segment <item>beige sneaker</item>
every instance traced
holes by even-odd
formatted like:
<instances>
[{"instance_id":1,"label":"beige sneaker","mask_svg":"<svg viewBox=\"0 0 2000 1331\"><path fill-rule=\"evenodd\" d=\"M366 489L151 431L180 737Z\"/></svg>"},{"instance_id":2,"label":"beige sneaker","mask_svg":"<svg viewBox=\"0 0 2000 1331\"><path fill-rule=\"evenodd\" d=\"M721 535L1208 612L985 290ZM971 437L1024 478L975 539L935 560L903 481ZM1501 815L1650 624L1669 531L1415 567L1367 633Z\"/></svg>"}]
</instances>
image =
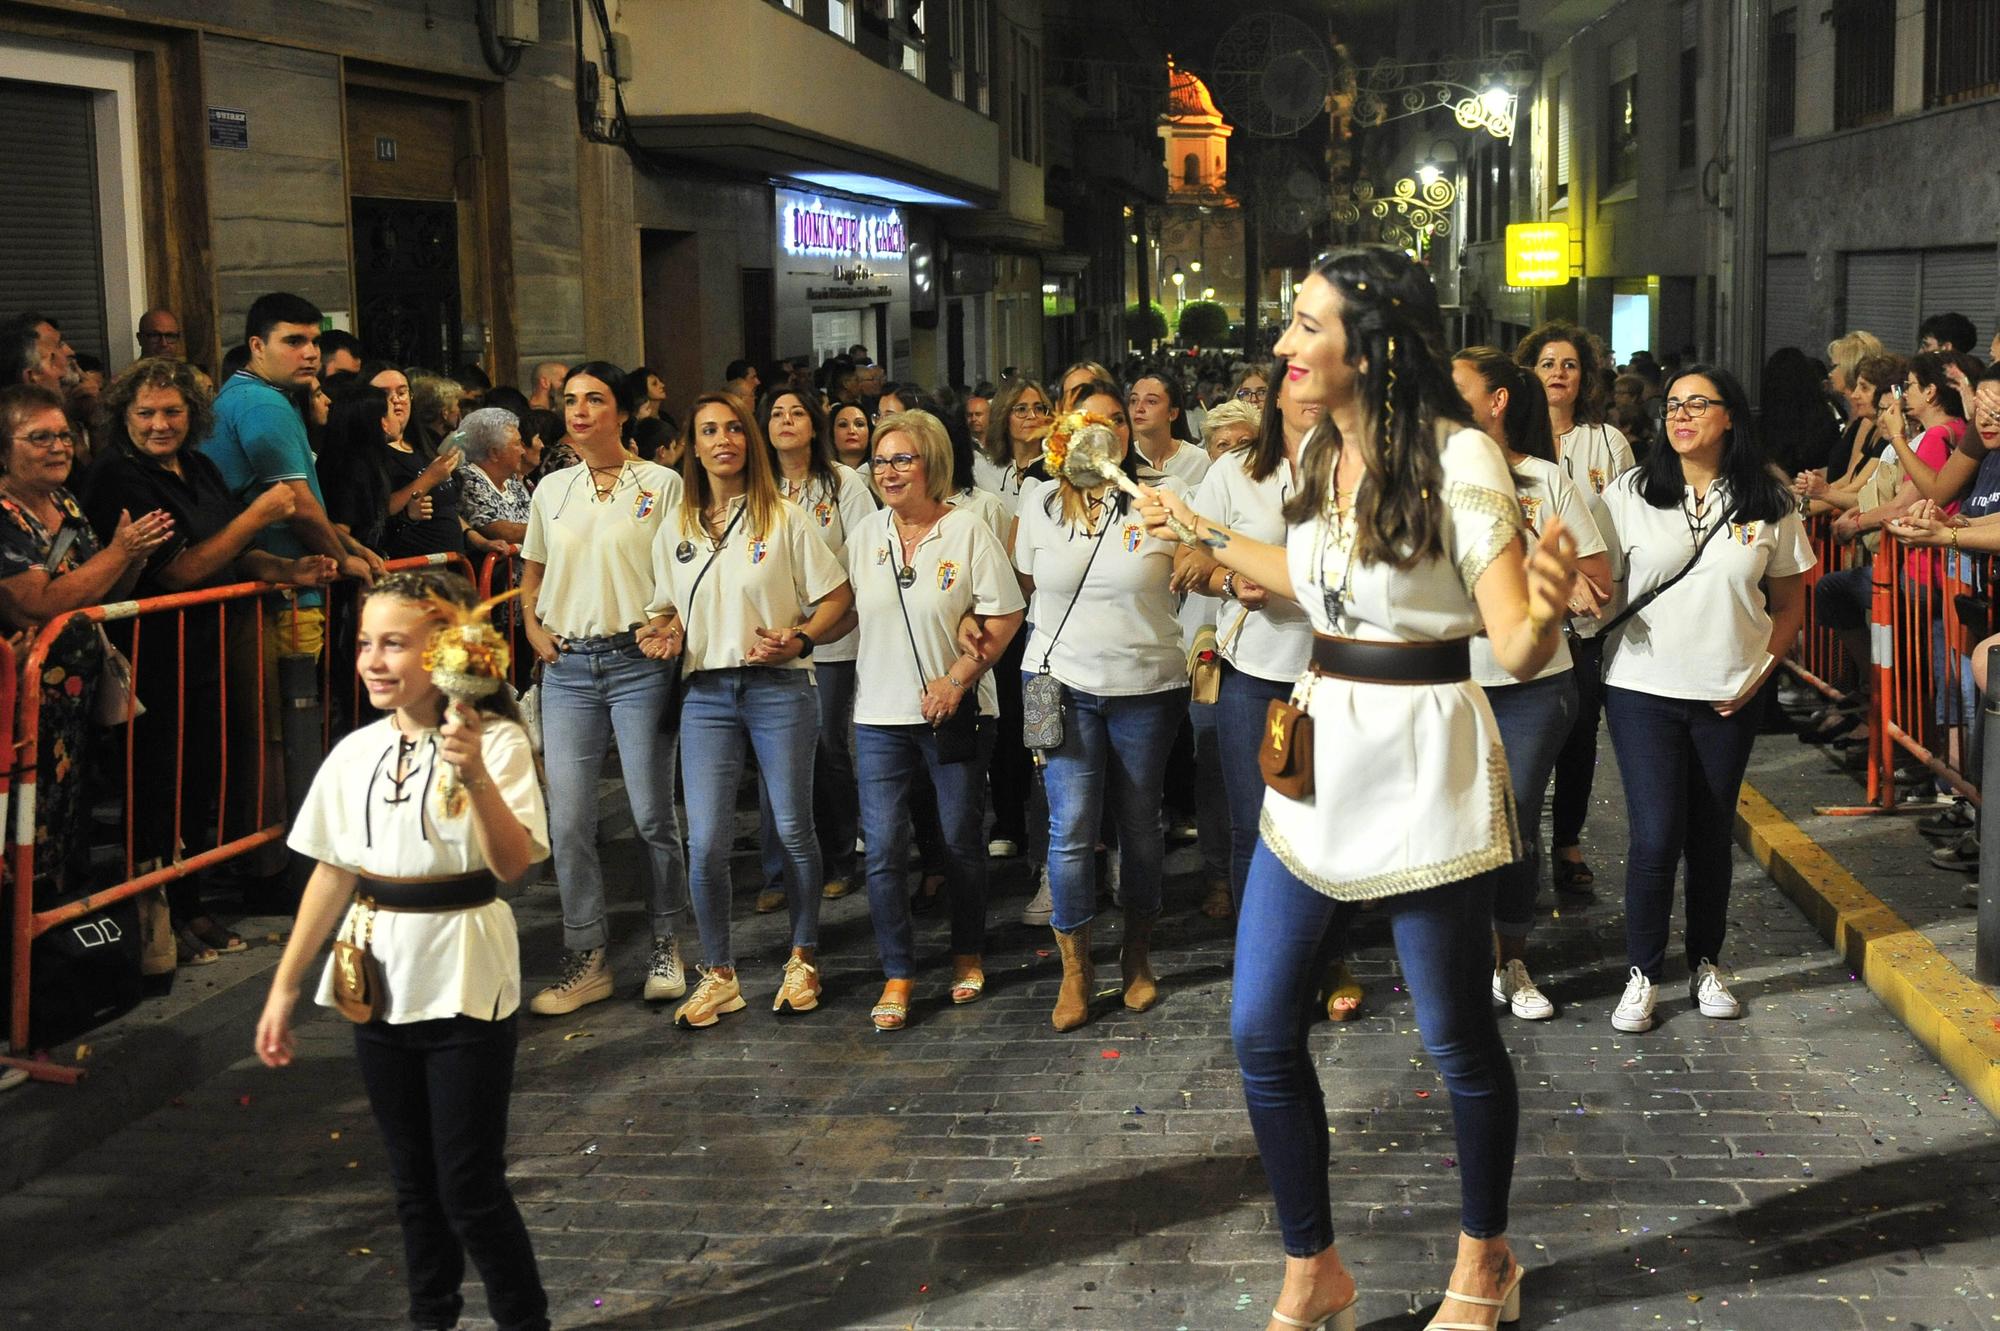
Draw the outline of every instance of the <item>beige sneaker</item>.
<instances>
[{"instance_id":1,"label":"beige sneaker","mask_svg":"<svg viewBox=\"0 0 2000 1331\"><path fill-rule=\"evenodd\" d=\"M773 1011L799 1013L810 1011L817 1007L821 988L816 967L795 950L785 964L783 982L773 1002Z\"/></svg>"},{"instance_id":2,"label":"beige sneaker","mask_svg":"<svg viewBox=\"0 0 2000 1331\"><path fill-rule=\"evenodd\" d=\"M676 939L672 937L656 937L649 961L643 992L644 1000L651 1002L666 1001L682 997L687 990L682 960Z\"/></svg>"},{"instance_id":3,"label":"beige sneaker","mask_svg":"<svg viewBox=\"0 0 2000 1331\"><path fill-rule=\"evenodd\" d=\"M690 997L676 1010L674 1021L685 1029L700 1029L715 1025L721 1015L740 1011L747 1005L742 997L738 980L733 970L728 976L704 969L699 972L701 977Z\"/></svg>"},{"instance_id":4,"label":"beige sneaker","mask_svg":"<svg viewBox=\"0 0 2000 1331\"><path fill-rule=\"evenodd\" d=\"M535 1014L549 1016L565 1015L592 1003L610 998L613 993L613 982L603 947L580 951L565 951L560 976L556 982L535 994L530 1003L530 1010Z\"/></svg>"},{"instance_id":5,"label":"beige sneaker","mask_svg":"<svg viewBox=\"0 0 2000 1331\"><path fill-rule=\"evenodd\" d=\"M759 892L754 905L755 912L761 914L773 913L786 907L789 899L783 890L767 888Z\"/></svg>"}]
</instances>

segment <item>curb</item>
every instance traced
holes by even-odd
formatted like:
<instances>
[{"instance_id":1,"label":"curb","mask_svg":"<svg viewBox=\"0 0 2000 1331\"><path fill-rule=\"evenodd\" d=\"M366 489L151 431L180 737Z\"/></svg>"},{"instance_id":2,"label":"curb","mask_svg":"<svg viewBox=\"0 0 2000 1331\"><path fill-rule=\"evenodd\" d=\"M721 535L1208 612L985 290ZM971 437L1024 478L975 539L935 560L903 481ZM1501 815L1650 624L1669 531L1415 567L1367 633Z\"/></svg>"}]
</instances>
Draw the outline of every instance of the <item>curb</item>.
<instances>
[{"instance_id":1,"label":"curb","mask_svg":"<svg viewBox=\"0 0 2000 1331\"><path fill-rule=\"evenodd\" d=\"M1936 1058L1994 1115L2000 1118L2000 996L1969 978L1751 785L1743 785L1737 815L1737 839L1885 1005Z\"/></svg>"}]
</instances>

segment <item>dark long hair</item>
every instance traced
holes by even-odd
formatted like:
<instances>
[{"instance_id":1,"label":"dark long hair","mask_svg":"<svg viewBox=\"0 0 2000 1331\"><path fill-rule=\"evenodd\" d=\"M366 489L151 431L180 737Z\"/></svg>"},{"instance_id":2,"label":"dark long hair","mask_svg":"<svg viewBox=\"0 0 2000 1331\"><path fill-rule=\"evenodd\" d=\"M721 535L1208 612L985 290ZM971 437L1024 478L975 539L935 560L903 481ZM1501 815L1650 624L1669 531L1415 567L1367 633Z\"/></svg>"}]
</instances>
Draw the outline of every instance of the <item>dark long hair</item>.
<instances>
[{"instance_id":1,"label":"dark long hair","mask_svg":"<svg viewBox=\"0 0 2000 1331\"><path fill-rule=\"evenodd\" d=\"M770 415L780 400L786 397L794 398L807 411L812 431L812 441L809 450L809 478L818 480L836 497L840 491L839 477L834 470L835 457L832 444L830 418L811 391L782 386L765 394L758 410L758 421L764 429L766 447L770 449L770 458L774 477L783 474L775 445L770 442L768 426Z\"/></svg>"},{"instance_id":2,"label":"dark long hair","mask_svg":"<svg viewBox=\"0 0 2000 1331\"><path fill-rule=\"evenodd\" d=\"M1511 450L1552 463L1557 461L1554 438L1545 393L1538 377L1498 349L1487 345L1461 349L1452 360L1466 363L1481 378L1489 392L1507 391L1507 404L1500 424L1505 437L1498 441Z\"/></svg>"},{"instance_id":3,"label":"dark long hair","mask_svg":"<svg viewBox=\"0 0 2000 1331\"><path fill-rule=\"evenodd\" d=\"M1265 377L1267 391L1261 412L1258 435L1250 442L1248 476L1254 481L1260 482L1270 477L1286 459L1283 418L1279 398L1288 377L1289 358L1278 357L1271 364L1248 367L1237 375L1236 386L1240 388L1243 380L1254 372Z\"/></svg>"},{"instance_id":4,"label":"dark long hair","mask_svg":"<svg viewBox=\"0 0 2000 1331\"><path fill-rule=\"evenodd\" d=\"M370 545L378 543L388 518L388 502L391 492L386 469L388 442L381 423L389 408L387 392L363 382L345 387L334 395L317 462L329 520L346 525L358 541Z\"/></svg>"},{"instance_id":5,"label":"dark long hair","mask_svg":"<svg viewBox=\"0 0 2000 1331\"><path fill-rule=\"evenodd\" d=\"M1348 365L1355 366L1363 437L1355 441L1368 467L1355 498L1356 559L1406 569L1445 553L1443 473L1437 426L1442 420L1470 426L1467 409L1449 373L1436 294L1426 270L1400 250L1382 245L1339 250L1319 261L1314 273L1335 287L1346 337ZM1342 443L1330 405L1304 446L1301 459L1302 489L1285 506L1286 521L1299 524L1320 516L1333 490L1333 465Z\"/></svg>"},{"instance_id":6,"label":"dark long hair","mask_svg":"<svg viewBox=\"0 0 2000 1331\"><path fill-rule=\"evenodd\" d=\"M1696 377L1708 380L1716 389L1732 423L1725 433L1719 478L1726 483L1732 505L1726 521L1776 522L1793 509L1793 497L1775 473L1757 434L1748 396L1738 379L1727 370L1699 362L1674 373L1664 384L1663 402L1673 397L1676 386ZM1680 457L1665 434L1636 467L1638 491L1649 505L1661 509L1679 507L1685 500L1686 482Z\"/></svg>"}]
</instances>

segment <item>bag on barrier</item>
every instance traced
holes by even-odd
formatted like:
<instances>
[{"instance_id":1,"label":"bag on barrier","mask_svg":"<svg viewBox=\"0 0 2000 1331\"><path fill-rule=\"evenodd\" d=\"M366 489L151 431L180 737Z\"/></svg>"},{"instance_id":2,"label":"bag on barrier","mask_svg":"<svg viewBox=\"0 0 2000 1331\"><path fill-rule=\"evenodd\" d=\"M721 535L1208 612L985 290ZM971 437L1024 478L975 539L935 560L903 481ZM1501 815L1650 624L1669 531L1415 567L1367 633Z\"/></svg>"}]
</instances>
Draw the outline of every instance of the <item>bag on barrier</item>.
<instances>
[{"instance_id":1,"label":"bag on barrier","mask_svg":"<svg viewBox=\"0 0 2000 1331\"><path fill-rule=\"evenodd\" d=\"M141 935L137 907L129 898L51 929L33 941L31 955L30 1046L42 1050L67 1041L135 1007L142 993L140 958Z\"/></svg>"},{"instance_id":2,"label":"bag on barrier","mask_svg":"<svg viewBox=\"0 0 2000 1331\"><path fill-rule=\"evenodd\" d=\"M142 977L149 979L172 975L176 972L178 954L169 905L164 888L154 888L133 898L138 920L140 939L140 968Z\"/></svg>"}]
</instances>

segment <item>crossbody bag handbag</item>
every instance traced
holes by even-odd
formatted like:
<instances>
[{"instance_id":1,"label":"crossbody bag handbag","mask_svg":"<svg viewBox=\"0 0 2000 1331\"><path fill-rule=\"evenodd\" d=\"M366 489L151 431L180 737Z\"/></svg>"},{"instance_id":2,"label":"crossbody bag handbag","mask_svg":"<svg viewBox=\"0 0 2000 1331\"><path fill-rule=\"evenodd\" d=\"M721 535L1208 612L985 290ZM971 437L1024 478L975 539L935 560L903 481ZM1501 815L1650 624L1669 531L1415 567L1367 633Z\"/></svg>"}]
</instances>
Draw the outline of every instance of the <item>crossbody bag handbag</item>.
<instances>
[{"instance_id":1,"label":"crossbody bag handbag","mask_svg":"<svg viewBox=\"0 0 2000 1331\"><path fill-rule=\"evenodd\" d=\"M1095 558L1112 523L1108 514L1104 528L1098 535L1069 606L1052 634L1039 671L1023 683L1023 741L1026 748L1045 752L1060 748L1064 741L1062 706L1065 697L1063 685L1049 672L1050 660L1067 620L1077 604Z\"/></svg>"},{"instance_id":2,"label":"crossbody bag handbag","mask_svg":"<svg viewBox=\"0 0 2000 1331\"><path fill-rule=\"evenodd\" d=\"M1218 640L1214 625L1204 625L1198 631L1188 651L1187 661L1191 691L1190 702L1198 704L1213 704L1218 700L1221 680L1221 667L1226 652L1239 634L1252 611L1245 608L1229 631Z\"/></svg>"},{"instance_id":3,"label":"crossbody bag handbag","mask_svg":"<svg viewBox=\"0 0 2000 1331\"><path fill-rule=\"evenodd\" d=\"M748 508L747 500L731 519L697 575L686 598L687 605L681 607L683 626L683 660L673 663L679 667L672 675L667 705L663 710L658 733L671 733L677 730L685 691L685 648L688 640L687 631L688 617L692 612L693 602L702 582L726 545L730 536Z\"/></svg>"},{"instance_id":4,"label":"crossbody bag handbag","mask_svg":"<svg viewBox=\"0 0 2000 1331\"><path fill-rule=\"evenodd\" d=\"M1659 597L1683 580L1696 566L1707 547L1729 523L1726 515L1703 538L1685 565L1671 577L1642 595L1606 623L1596 636L1602 641L1606 641L1632 617L1645 609Z\"/></svg>"},{"instance_id":5,"label":"crossbody bag handbag","mask_svg":"<svg viewBox=\"0 0 2000 1331\"><path fill-rule=\"evenodd\" d=\"M978 712L976 686L961 688L959 705L949 717L932 725L940 762L947 765L963 763L976 757L978 752L977 731ZM902 579L894 565L885 565L896 586L896 593L917 669L920 688L926 688L927 673L915 637L904 596Z\"/></svg>"},{"instance_id":6,"label":"crossbody bag handbag","mask_svg":"<svg viewBox=\"0 0 2000 1331\"><path fill-rule=\"evenodd\" d=\"M99 621L93 625L103 653L102 670L92 704L92 719L100 726L109 728L125 724L143 714L146 709L136 696L132 662L115 646ZM44 564L44 570L52 580L59 576L60 566L77 540L77 531L66 525L52 541L50 553Z\"/></svg>"},{"instance_id":7,"label":"crossbody bag handbag","mask_svg":"<svg viewBox=\"0 0 2000 1331\"><path fill-rule=\"evenodd\" d=\"M383 996L382 976L379 963L370 950L375 910L373 902L363 901L359 913L351 911L332 949L331 989L335 1008L344 1017L357 1024L367 1024L381 1015Z\"/></svg>"}]
</instances>

